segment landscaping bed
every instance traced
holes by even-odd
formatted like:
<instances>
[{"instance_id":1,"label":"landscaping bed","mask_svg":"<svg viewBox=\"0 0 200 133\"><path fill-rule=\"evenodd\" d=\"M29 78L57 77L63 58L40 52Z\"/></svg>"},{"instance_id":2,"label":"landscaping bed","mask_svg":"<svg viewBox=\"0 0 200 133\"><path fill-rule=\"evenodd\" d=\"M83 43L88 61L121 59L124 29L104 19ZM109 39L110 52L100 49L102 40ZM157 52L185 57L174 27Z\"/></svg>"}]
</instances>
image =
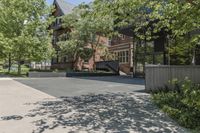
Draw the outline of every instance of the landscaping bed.
<instances>
[{"instance_id":1,"label":"landscaping bed","mask_svg":"<svg viewBox=\"0 0 200 133\"><path fill-rule=\"evenodd\" d=\"M0 71L0 75L2 75L6 77L27 77L27 72L28 74L29 68L27 66L23 65L20 67L22 67L21 70L21 74L19 75L17 71L17 65L12 65L10 72L8 72L8 68L1 68Z\"/></svg>"},{"instance_id":2,"label":"landscaping bed","mask_svg":"<svg viewBox=\"0 0 200 133\"><path fill-rule=\"evenodd\" d=\"M98 76L118 76L119 74L108 72L67 72L66 76L69 77L83 77Z\"/></svg>"},{"instance_id":3,"label":"landscaping bed","mask_svg":"<svg viewBox=\"0 0 200 133\"><path fill-rule=\"evenodd\" d=\"M173 84L174 84L174 88L172 89L167 88L158 90L153 92L152 95L152 99L155 104L163 111L167 114L173 119L175 120L182 126L190 129L194 132L198 132L200 129L200 85L198 84L193 84L190 80L186 79L183 81L179 81L175 80Z\"/></svg>"}]
</instances>

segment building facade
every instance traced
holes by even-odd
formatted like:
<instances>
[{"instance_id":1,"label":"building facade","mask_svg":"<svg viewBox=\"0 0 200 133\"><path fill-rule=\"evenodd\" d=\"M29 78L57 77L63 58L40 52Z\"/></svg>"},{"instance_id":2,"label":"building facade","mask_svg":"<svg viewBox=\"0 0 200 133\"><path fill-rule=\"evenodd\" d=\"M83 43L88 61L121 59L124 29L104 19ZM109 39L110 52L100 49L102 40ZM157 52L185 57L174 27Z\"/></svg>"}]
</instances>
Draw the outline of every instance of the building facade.
<instances>
[{"instance_id":1,"label":"building facade","mask_svg":"<svg viewBox=\"0 0 200 133\"><path fill-rule=\"evenodd\" d=\"M133 64L132 60L133 54L133 38L122 34L114 38L110 41L109 50L110 52L114 54L115 60L118 60L120 65L119 67L121 72L128 74L131 74L133 70Z\"/></svg>"},{"instance_id":2,"label":"building facade","mask_svg":"<svg viewBox=\"0 0 200 133\"><path fill-rule=\"evenodd\" d=\"M54 0L53 4L55 9L53 13L52 14L56 19L54 23L51 25L51 29L53 29L52 40L52 44L56 52L56 56L53 58L52 59L51 64L51 68L54 69L64 69L72 66L72 61L71 63L67 56L65 57L61 57L60 52L58 45L58 42L61 41L67 40L67 35L70 30L70 29L62 27L62 21L61 17L70 13L71 13L74 7L74 5L67 3L63 0Z\"/></svg>"},{"instance_id":3,"label":"building facade","mask_svg":"<svg viewBox=\"0 0 200 133\"><path fill-rule=\"evenodd\" d=\"M167 56L165 51L166 45L166 41L165 36L161 35L158 39L150 41L142 41L135 38L133 38L133 34L129 27L128 28L121 31L120 30L120 35L111 39L111 40L105 37L100 37L100 43L103 44L108 47L109 51L114 55L115 60L118 60L120 65L120 71L125 73L129 75L133 74L138 75L144 75L145 69L145 65L148 64L167 64ZM74 64L70 59L70 57L65 56L67 57L60 56L60 51L58 46L58 42L68 40L67 35L70 31L70 29L62 27L62 21L61 17L68 14L72 12L74 5L67 3L63 0L54 0L55 11L54 11L52 15L56 17L56 21L53 23L51 27L53 30L52 44L56 51L56 56L52 60L51 68L54 69L63 69L72 68L73 70L73 64ZM93 68L93 64L95 63L93 58L92 58L87 61L85 61L81 59L78 60L76 64L80 70L83 69L87 69L92 70ZM95 61L102 61L101 54L101 50L96 50L95 57ZM90 43L87 47L91 47Z\"/></svg>"},{"instance_id":4,"label":"building facade","mask_svg":"<svg viewBox=\"0 0 200 133\"><path fill-rule=\"evenodd\" d=\"M167 53L166 54L167 41L166 37L164 33L160 33L159 37L156 39L150 41L146 41L134 38L133 39L133 35L134 34L129 31L131 29L126 29L122 31L118 31L122 34L117 37L113 38L110 42L109 50L115 55L115 59L119 61L120 67L120 71L121 71L129 75L135 74L133 75L138 76L144 76L145 72L145 65L149 64L164 65L168 64Z\"/></svg>"}]
</instances>

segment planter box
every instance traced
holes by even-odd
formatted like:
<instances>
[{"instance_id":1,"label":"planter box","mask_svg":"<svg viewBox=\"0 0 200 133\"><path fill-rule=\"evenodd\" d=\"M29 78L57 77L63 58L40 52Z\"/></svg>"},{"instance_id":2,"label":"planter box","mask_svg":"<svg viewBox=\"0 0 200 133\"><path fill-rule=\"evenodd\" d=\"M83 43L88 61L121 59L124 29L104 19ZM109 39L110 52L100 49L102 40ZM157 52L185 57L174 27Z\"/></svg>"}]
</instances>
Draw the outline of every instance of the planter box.
<instances>
[{"instance_id":1,"label":"planter box","mask_svg":"<svg viewBox=\"0 0 200 133\"><path fill-rule=\"evenodd\" d=\"M66 72L29 72L28 75L28 77L36 78L43 77L66 77Z\"/></svg>"},{"instance_id":2,"label":"planter box","mask_svg":"<svg viewBox=\"0 0 200 133\"><path fill-rule=\"evenodd\" d=\"M112 73L98 73L82 72L67 72L69 73L63 72L29 72L28 75L28 77L34 78L47 77L90 77L94 76L92 77L97 76L117 76L120 74Z\"/></svg>"},{"instance_id":3,"label":"planter box","mask_svg":"<svg viewBox=\"0 0 200 133\"><path fill-rule=\"evenodd\" d=\"M85 72L69 72L65 75L68 77L89 77L94 76L92 77L97 76L117 76L120 74L112 73L91 73L87 72L89 73Z\"/></svg>"}]
</instances>

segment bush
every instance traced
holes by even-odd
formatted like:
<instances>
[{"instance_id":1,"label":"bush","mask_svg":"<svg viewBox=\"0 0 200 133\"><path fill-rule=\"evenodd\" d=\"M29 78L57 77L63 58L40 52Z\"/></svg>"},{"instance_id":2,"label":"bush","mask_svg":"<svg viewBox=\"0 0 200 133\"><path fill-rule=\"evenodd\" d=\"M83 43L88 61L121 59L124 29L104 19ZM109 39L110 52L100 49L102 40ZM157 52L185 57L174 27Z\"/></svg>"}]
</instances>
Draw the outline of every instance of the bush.
<instances>
[{"instance_id":1,"label":"bush","mask_svg":"<svg viewBox=\"0 0 200 133\"><path fill-rule=\"evenodd\" d=\"M165 88L164 90L166 91L161 91L161 89L155 93L155 91L152 95L152 98L155 103L165 112L172 118L176 120L179 124L187 128L194 129L200 129L200 85L198 84L194 84L189 80L187 78L183 81L174 80L172 81L173 87L173 89L169 89L167 92Z\"/></svg>"}]
</instances>

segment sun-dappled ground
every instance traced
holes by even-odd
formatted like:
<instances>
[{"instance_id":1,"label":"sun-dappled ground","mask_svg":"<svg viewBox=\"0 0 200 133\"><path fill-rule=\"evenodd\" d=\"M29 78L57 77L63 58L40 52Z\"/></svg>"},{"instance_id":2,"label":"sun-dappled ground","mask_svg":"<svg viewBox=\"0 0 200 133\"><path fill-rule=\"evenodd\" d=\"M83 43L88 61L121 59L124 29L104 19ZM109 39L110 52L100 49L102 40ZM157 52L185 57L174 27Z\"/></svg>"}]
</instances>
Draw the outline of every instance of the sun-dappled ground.
<instances>
[{"instance_id":1,"label":"sun-dappled ground","mask_svg":"<svg viewBox=\"0 0 200 133\"><path fill-rule=\"evenodd\" d=\"M4 82L0 80L0 104L3 108L0 112L0 127L5 127L0 129L5 133L12 133L13 131L23 133L55 133L68 132L72 133L83 132L112 132L127 133L131 132L146 133L163 133L161 132L169 133L173 132L182 133L187 132L186 130L177 125L174 121L158 110L156 106L152 104L149 95L143 92L134 91L134 86L139 86L134 84L128 84L121 83L120 88L124 86L125 90L118 91L115 92L112 87L105 83L107 81L97 81L89 79L69 79L65 79L78 84L77 80L87 80L81 82L83 89L86 86L82 83L88 83L93 82L97 83L97 87L101 82L104 90L107 85L107 91L104 94L99 91L92 93L81 92L84 94L75 92L67 95L63 91L63 96L54 97L42 92L13 80L4 80ZM119 87L119 83L111 82L107 82L111 85ZM129 91L126 90L127 89L132 86L133 90ZM65 89L72 86L65 86ZM52 82L56 80L48 79ZM42 90L41 86L37 87ZM38 81L34 83L38 85ZM57 91L60 91L59 86ZM61 81L62 79L56 79Z\"/></svg>"}]
</instances>

